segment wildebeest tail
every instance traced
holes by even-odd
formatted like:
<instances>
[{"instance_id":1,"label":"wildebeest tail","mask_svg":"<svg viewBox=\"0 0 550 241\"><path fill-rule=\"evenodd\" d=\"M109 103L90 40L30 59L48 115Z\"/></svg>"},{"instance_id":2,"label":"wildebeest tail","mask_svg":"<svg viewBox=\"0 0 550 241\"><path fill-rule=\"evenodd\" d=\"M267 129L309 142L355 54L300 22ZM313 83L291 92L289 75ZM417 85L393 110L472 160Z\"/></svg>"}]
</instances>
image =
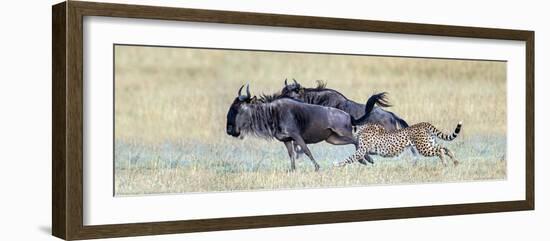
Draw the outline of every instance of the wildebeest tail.
<instances>
[{"instance_id":1,"label":"wildebeest tail","mask_svg":"<svg viewBox=\"0 0 550 241\"><path fill-rule=\"evenodd\" d=\"M458 135L461 129L462 123L462 121L460 121L457 125L453 133L451 134L445 134L439 130L432 126L432 132L439 138L443 140L450 141L454 140Z\"/></svg>"},{"instance_id":2,"label":"wildebeest tail","mask_svg":"<svg viewBox=\"0 0 550 241\"><path fill-rule=\"evenodd\" d=\"M381 93L375 94L370 97L367 101L365 107L365 114L361 117L359 119L355 119L351 117L352 126L354 126L362 124L367 120L370 115L371 112L374 108L375 104L377 104L382 107L390 107L391 105L387 102L386 97L387 92L383 92Z\"/></svg>"},{"instance_id":3,"label":"wildebeest tail","mask_svg":"<svg viewBox=\"0 0 550 241\"><path fill-rule=\"evenodd\" d=\"M405 128L409 127L408 123L404 120L399 117L393 113L391 113L394 118L397 122L398 124L401 128Z\"/></svg>"}]
</instances>

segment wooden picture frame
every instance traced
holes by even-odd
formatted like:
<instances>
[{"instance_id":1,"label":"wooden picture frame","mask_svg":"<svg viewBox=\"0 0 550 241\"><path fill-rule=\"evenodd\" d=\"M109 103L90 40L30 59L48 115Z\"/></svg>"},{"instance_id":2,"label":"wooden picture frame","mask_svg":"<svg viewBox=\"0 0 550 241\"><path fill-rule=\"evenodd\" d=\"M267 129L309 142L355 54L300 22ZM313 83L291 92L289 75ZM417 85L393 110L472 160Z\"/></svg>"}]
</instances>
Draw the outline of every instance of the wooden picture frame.
<instances>
[{"instance_id":1,"label":"wooden picture frame","mask_svg":"<svg viewBox=\"0 0 550 241\"><path fill-rule=\"evenodd\" d=\"M484 28L393 22L255 13L175 8L72 1L58 3L52 7L52 60L53 100L52 127L53 131L52 164L52 232L54 236L68 240L196 232L318 224L423 217L528 210L534 210L534 35L532 31ZM292 27L337 30L443 36L485 39L516 40L525 42L526 78L526 112L525 199L497 202L465 204L407 207L345 211L223 218L143 223L99 225L89 226L83 224L83 72L83 16L104 16L120 18L134 18L269 26Z\"/></svg>"}]
</instances>

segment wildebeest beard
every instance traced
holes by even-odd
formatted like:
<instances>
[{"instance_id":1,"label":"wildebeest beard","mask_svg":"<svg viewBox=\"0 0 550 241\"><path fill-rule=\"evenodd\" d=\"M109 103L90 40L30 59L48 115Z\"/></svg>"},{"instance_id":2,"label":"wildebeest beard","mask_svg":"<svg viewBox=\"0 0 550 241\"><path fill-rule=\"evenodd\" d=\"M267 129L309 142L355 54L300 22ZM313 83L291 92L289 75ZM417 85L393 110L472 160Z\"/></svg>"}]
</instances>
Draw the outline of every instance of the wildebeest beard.
<instances>
[{"instance_id":1,"label":"wildebeest beard","mask_svg":"<svg viewBox=\"0 0 550 241\"><path fill-rule=\"evenodd\" d=\"M280 106L274 103L264 103L258 102L256 103L248 104L242 106L237 118L240 120L237 122L242 133L247 135L251 135L262 138L267 139L273 139L275 135L279 130L278 116L280 112Z\"/></svg>"}]
</instances>

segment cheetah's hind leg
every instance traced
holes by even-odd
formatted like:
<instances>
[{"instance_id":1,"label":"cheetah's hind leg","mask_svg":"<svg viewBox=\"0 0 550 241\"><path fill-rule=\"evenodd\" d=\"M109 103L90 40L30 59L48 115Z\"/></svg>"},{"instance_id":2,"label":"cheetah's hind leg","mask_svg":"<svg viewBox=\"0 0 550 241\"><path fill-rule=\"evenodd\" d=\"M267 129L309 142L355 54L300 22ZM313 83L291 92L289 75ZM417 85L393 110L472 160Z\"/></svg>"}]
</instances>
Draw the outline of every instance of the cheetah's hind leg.
<instances>
[{"instance_id":1,"label":"cheetah's hind leg","mask_svg":"<svg viewBox=\"0 0 550 241\"><path fill-rule=\"evenodd\" d=\"M438 152L438 157L439 157L441 161L444 166L448 166L447 165L444 158L445 152L446 151L442 148L440 148Z\"/></svg>"},{"instance_id":2,"label":"cheetah's hind leg","mask_svg":"<svg viewBox=\"0 0 550 241\"><path fill-rule=\"evenodd\" d=\"M454 155L448 148L444 147L440 148L443 150L444 150L446 155L450 157L453 162L453 163L456 167L459 163L454 156Z\"/></svg>"}]
</instances>

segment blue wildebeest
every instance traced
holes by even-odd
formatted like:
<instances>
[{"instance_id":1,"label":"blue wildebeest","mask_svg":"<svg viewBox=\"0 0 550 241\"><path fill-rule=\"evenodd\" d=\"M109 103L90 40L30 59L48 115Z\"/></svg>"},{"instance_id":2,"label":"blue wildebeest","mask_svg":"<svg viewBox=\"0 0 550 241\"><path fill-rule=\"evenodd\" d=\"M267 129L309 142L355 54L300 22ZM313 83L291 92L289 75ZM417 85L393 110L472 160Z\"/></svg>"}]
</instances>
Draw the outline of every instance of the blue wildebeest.
<instances>
[{"instance_id":1,"label":"blue wildebeest","mask_svg":"<svg viewBox=\"0 0 550 241\"><path fill-rule=\"evenodd\" d=\"M280 95L283 97L288 97L302 101L306 103L332 107L345 111L355 118L359 118L365 115L365 105L349 99L339 92L332 89L326 88L326 84L319 81L317 87L313 88L304 88L293 78L294 83L288 84L285 78L285 85L282 90ZM360 123L360 125L367 123L378 123L384 126L385 130L395 130L398 126L402 128L408 127L407 122L393 113L375 106L365 123Z\"/></svg>"},{"instance_id":2,"label":"blue wildebeest","mask_svg":"<svg viewBox=\"0 0 550 241\"><path fill-rule=\"evenodd\" d=\"M280 94L276 94L270 98L281 97L287 97L302 101L306 103L331 107L342 110L349 114L354 118L358 118L365 115L366 106L349 99L339 92L335 90L326 88L326 83L319 81L316 88L305 88L294 79L292 84L288 84L287 79L285 79L284 86ZM393 113L375 106L368 118L358 124L361 125L368 123L377 123L382 125L387 130L396 130L398 126L402 128L408 127L407 122ZM298 156L303 152L296 144L295 149ZM416 150L411 150L414 155L416 155ZM379 105L382 107L389 107L389 105ZM365 159L371 163L372 163L372 159ZM361 164L367 164L361 161L360 161Z\"/></svg>"},{"instance_id":3,"label":"blue wildebeest","mask_svg":"<svg viewBox=\"0 0 550 241\"><path fill-rule=\"evenodd\" d=\"M246 134L271 139L273 138L284 143L290 156L291 170L295 170L295 157L293 147L293 142L301 147L313 164L317 172L320 167L306 145L323 141L336 145L354 144L357 148L357 142L352 133L352 127L368 118L368 113L357 120L347 113L335 108L309 104L289 98L276 98L268 102L257 101L256 96L251 97L248 85L245 96L241 94L244 85L238 90L238 95L230 106L227 116L226 133L234 137L238 137L242 134ZM370 109L377 103L384 105L384 93L370 97L366 105Z\"/></svg>"}]
</instances>

